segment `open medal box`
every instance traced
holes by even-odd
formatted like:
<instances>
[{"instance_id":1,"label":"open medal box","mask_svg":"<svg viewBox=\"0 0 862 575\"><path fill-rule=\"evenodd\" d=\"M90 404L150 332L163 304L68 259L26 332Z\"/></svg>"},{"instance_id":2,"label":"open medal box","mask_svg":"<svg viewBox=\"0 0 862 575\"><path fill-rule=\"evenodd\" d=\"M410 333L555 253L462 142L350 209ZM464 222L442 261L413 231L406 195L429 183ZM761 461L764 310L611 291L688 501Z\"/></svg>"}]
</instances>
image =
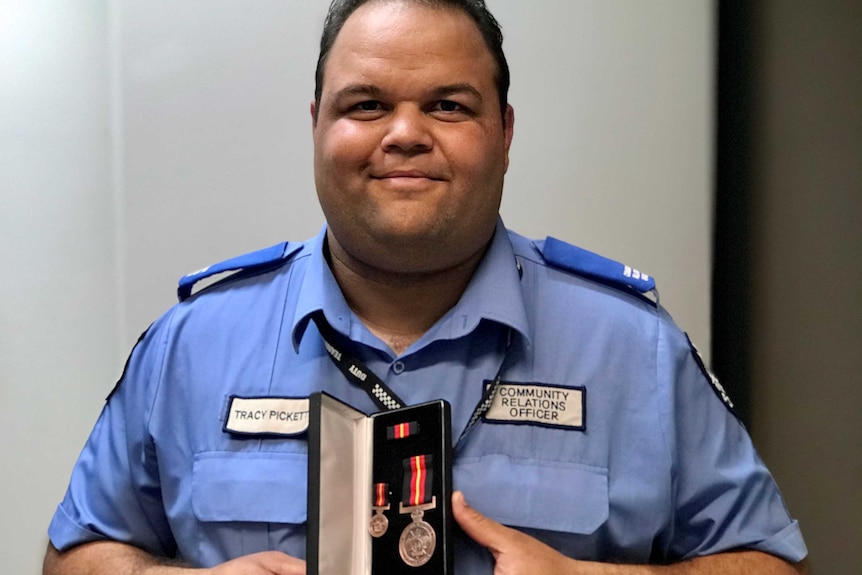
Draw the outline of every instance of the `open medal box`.
<instances>
[{"instance_id":1,"label":"open medal box","mask_svg":"<svg viewBox=\"0 0 862 575\"><path fill-rule=\"evenodd\" d=\"M445 575L453 573L451 496L452 490L451 451L451 420L449 403L441 400L367 416L322 391L310 396L308 439L309 454L308 473L307 572L312 575Z\"/></svg>"}]
</instances>

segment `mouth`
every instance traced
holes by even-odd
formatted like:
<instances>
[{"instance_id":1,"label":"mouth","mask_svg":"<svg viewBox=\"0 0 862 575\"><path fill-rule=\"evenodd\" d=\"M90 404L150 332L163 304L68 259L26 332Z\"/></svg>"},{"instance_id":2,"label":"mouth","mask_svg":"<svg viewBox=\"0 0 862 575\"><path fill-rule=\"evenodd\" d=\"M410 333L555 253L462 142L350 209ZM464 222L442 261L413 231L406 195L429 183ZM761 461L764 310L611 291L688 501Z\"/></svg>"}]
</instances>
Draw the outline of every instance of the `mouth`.
<instances>
[{"instance_id":1,"label":"mouth","mask_svg":"<svg viewBox=\"0 0 862 575\"><path fill-rule=\"evenodd\" d=\"M443 181L443 178L418 170L398 170L383 173L381 174L372 174L372 179L385 180L394 180L401 181L420 180Z\"/></svg>"}]
</instances>

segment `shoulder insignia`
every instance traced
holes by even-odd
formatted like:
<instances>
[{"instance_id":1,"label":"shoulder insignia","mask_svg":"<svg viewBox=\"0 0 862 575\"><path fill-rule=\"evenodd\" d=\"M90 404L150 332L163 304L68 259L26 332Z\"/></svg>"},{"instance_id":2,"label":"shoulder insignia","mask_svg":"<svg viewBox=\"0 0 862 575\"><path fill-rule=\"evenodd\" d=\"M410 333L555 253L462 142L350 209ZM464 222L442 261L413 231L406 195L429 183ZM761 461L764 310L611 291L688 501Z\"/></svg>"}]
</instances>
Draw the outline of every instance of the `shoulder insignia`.
<instances>
[{"instance_id":1,"label":"shoulder insignia","mask_svg":"<svg viewBox=\"0 0 862 575\"><path fill-rule=\"evenodd\" d=\"M688 334L685 334L691 349L692 355L699 369L709 382L714 392L735 417L737 415L734 409L734 404L725 389L714 374L707 368L702 356L697 348L692 341Z\"/></svg>"},{"instance_id":2,"label":"shoulder insignia","mask_svg":"<svg viewBox=\"0 0 862 575\"><path fill-rule=\"evenodd\" d=\"M225 272L242 271L258 271L268 267L284 263L302 247L301 243L283 242L273 246L238 256L210 266L184 276L180 278L177 292L179 301L183 301L191 296L193 287L200 281Z\"/></svg>"},{"instance_id":3,"label":"shoulder insignia","mask_svg":"<svg viewBox=\"0 0 862 575\"><path fill-rule=\"evenodd\" d=\"M630 267L555 238L548 236L544 242L539 243L539 248L546 262L553 266L594 279L620 287L629 287L642 295L656 288L654 278Z\"/></svg>"}]
</instances>

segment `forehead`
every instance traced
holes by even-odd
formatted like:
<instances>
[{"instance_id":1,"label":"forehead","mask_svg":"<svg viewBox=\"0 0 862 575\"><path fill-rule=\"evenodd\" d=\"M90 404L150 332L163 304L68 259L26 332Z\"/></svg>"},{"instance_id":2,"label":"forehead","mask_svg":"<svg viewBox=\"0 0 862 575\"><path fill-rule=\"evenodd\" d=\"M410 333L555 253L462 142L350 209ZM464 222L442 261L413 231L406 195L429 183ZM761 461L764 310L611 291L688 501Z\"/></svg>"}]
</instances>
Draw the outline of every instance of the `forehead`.
<instances>
[{"instance_id":1,"label":"forehead","mask_svg":"<svg viewBox=\"0 0 862 575\"><path fill-rule=\"evenodd\" d=\"M357 8L347 20L337 36L327 59L324 76L327 83L375 72L384 72L404 76L420 71L427 75L436 72L440 76L449 76L445 81L455 81L454 76L482 76L473 80L493 82L496 71L496 65L480 31L471 17L460 9L442 6L430 6L414 2L394 0L373 0Z\"/></svg>"}]
</instances>

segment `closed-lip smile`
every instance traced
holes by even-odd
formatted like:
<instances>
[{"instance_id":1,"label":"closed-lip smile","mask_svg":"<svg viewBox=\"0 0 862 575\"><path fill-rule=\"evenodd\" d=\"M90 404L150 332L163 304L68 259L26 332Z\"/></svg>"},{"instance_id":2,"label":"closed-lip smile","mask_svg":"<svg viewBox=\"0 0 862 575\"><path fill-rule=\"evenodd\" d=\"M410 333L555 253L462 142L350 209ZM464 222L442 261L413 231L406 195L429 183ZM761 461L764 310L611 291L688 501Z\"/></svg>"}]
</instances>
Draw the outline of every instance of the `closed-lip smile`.
<instances>
[{"instance_id":1,"label":"closed-lip smile","mask_svg":"<svg viewBox=\"0 0 862 575\"><path fill-rule=\"evenodd\" d=\"M437 180L441 180L442 178L435 177L425 172L418 170L396 170L387 172L377 175L372 175L372 178L377 179L411 178L420 179Z\"/></svg>"}]
</instances>

